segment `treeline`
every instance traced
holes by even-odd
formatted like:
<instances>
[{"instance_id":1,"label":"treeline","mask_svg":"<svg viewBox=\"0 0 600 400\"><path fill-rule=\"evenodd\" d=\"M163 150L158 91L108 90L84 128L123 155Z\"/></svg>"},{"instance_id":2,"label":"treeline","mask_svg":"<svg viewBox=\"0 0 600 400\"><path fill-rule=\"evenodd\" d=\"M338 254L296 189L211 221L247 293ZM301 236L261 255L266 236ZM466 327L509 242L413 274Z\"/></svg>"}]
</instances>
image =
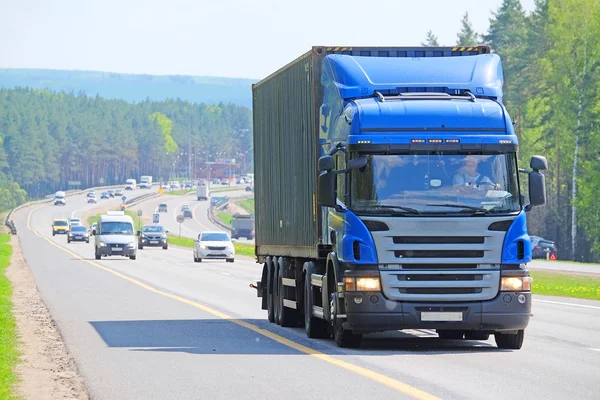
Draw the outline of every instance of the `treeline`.
<instances>
[{"instance_id":1,"label":"treeline","mask_svg":"<svg viewBox=\"0 0 600 400\"><path fill-rule=\"evenodd\" d=\"M109 100L98 97L92 98L86 96L27 89L0 89L0 203L0 212L23 201L23 193L9 183L16 182L26 191L30 198L41 197L55 191L75 188L72 183L79 182L81 187L121 184L128 178L137 178L141 175L151 175L158 179L168 179L172 174L187 175L191 166L220 158L238 158L236 154L251 149L251 116L248 108L231 104L208 105L194 104L179 100L149 101L133 104L119 100ZM246 162L251 163L251 155L248 151Z\"/></svg>"},{"instance_id":2,"label":"treeline","mask_svg":"<svg viewBox=\"0 0 600 400\"><path fill-rule=\"evenodd\" d=\"M559 258L581 261L600 261L600 0L536 0L534 11L529 14L524 11L519 0L504 0L499 9L491 16L489 32L481 34L474 31L466 13L456 43L462 45L487 44L502 57L505 77L505 103L515 123L520 141L520 155L522 166L527 168L530 156L534 154L546 155L550 171L546 171L548 206L532 211L529 220L529 233L556 241ZM438 45L434 32L429 31L426 38L425 45Z\"/></svg>"}]
</instances>

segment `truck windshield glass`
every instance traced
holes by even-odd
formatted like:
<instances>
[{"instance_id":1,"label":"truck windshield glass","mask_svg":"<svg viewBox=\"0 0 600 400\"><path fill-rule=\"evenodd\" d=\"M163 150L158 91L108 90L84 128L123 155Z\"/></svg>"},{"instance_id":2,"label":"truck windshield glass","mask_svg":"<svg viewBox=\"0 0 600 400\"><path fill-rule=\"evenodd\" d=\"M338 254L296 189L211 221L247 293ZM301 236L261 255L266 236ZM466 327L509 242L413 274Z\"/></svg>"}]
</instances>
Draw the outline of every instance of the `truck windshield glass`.
<instances>
[{"instance_id":1,"label":"truck windshield glass","mask_svg":"<svg viewBox=\"0 0 600 400\"><path fill-rule=\"evenodd\" d=\"M394 214L414 214L415 210L420 213L455 213L459 214L485 212L489 214L515 212L520 210L516 160L515 154L483 154L475 155L441 152L413 155L368 155L368 165L362 170L352 170L351 175L351 209L357 212L389 214L391 208L396 207ZM411 211L402 211L401 207L412 209Z\"/></svg>"},{"instance_id":2,"label":"truck windshield glass","mask_svg":"<svg viewBox=\"0 0 600 400\"><path fill-rule=\"evenodd\" d=\"M103 222L101 226L101 235L108 235L112 234L119 235L133 235L133 228L132 224L125 222L114 222Z\"/></svg>"}]
</instances>

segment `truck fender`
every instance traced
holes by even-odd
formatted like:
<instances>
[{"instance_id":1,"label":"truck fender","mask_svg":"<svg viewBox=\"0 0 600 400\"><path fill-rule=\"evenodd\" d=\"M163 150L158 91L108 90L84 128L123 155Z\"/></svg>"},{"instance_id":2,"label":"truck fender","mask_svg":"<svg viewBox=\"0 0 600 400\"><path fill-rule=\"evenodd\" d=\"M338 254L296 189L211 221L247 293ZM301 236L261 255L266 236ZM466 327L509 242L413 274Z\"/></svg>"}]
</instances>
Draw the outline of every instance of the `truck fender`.
<instances>
[{"instance_id":1,"label":"truck fender","mask_svg":"<svg viewBox=\"0 0 600 400\"><path fill-rule=\"evenodd\" d=\"M337 258L337 254L334 252L330 252L327 258L326 269L326 273L323 278L322 302L323 306L323 316L326 321L331 322L330 313L330 295L337 290L337 284L338 280L341 275L339 271L339 262ZM340 310L338 303L338 310Z\"/></svg>"},{"instance_id":2,"label":"truck fender","mask_svg":"<svg viewBox=\"0 0 600 400\"><path fill-rule=\"evenodd\" d=\"M265 290L264 294L265 299L267 294L273 294L273 290L270 284L273 280L273 266L272 259L269 255L265 259L263 275L262 277Z\"/></svg>"}]
</instances>

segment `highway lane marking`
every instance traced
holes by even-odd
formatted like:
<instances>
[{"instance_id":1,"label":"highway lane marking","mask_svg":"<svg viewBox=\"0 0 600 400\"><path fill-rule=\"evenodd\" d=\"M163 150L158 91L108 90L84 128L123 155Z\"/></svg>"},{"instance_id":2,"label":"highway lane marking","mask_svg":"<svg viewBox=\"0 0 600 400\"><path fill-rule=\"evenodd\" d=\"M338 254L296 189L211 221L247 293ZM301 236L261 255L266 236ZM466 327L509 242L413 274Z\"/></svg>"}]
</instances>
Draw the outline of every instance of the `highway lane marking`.
<instances>
[{"instance_id":1,"label":"highway lane marking","mask_svg":"<svg viewBox=\"0 0 600 400\"><path fill-rule=\"evenodd\" d=\"M196 217L196 210L202 203L198 204L193 208L192 214L193 218L200 226L206 230L210 230L210 229L201 223ZM210 203L209 206L210 208Z\"/></svg>"},{"instance_id":2,"label":"highway lane marking","mask_svg":"<svg viewBox=\"0 0 600 400\"><path fill-rule=\"evenodd\" d=\"M73 211L71 215L71 218L75 218L75 215L78 210L79 209L77 209Z\"/></svg>"},{"instance_id":3,"label":"highway lane marking","mask_svg":"<svg viewBox=\"0 0 600 400\"><path fill-rule=\"evenodd\" d=\"M535 299L532 301L537 302L551 304L562 305L581 308L592 309L600 310L600 306L595 306L580 304L552 301Z\"/></svg>"},{"instance_id":4,"label":"highway lane marking","mask_svg":"<svg viewBox=\"0 0 600 400\"><path fill-rule=\"evenodd\" d=\"M256 333L288 347L323 361L372 380L400 392L417 399L428 400L442 400L431 394L410 385L377 372L350 363L333 357L309 347L303 345L255 325L235 318L229 315L194 301L169 293L159 290L142 282L90 260L88 260L60 245L33 229L30 223L32 214L37 210L44 206L40 206L30 211L27 220L27 228L39 237L45 240L52 245L75 258L97 268L136 285L151 292L191 306L222 319L226 320L237 325L248 329Z\"/></svg>"}]
</instances>

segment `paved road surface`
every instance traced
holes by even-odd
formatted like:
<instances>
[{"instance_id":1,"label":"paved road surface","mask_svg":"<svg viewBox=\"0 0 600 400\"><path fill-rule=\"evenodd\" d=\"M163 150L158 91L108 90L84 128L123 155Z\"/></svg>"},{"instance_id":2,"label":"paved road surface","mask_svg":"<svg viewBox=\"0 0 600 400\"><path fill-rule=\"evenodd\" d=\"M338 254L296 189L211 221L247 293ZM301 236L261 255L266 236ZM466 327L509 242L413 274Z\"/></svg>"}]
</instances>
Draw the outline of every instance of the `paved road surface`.
<instances>
[{"instance_id":1,"label":"paved road surface","mask_svg":"<svg viewBox=\"0 0 600 400\"><path fill-rule=\"evenodd\" d=\"M181 236L191 238L197 238L200 232L208 230L225 231L229 232L218 225L211 222L208 217L208 209L210 205L210 201L197 201L195 194L190 195L178 196L164 195L156 199L142 203L134 207L134 209L141 208L144 213L149 216L155 212L160 203L166 203L168 207L168 212L159 213L160 217L160 223L173 234L179 234L179 224L176 220L177 215L181 213L181 205L188 204L192 210L194 218L185 220L181 225ZM248 193L242 190L233 190L235 191L214 192L214 196L227 196L233 198L246 196ZM241 238L240 242L247 243L254 243L254 241L249 241Z\"/></svg>"},{"instance_id":2,"label":"paved road surface","mask_svg":"<svg viewBox=\"0 0 600 400\"><path fill-rule=\"evenodd\" d=\"M438 340L432 331L393 332L368 336L359 350L337 349L331 340L308 340L301 329L286 329L267 322L255 293L247 285L259 277L261 269L251 260L237 259L233 265L222 262L193 263L191 251L173 248L166 251L159 248L140 251L137 260L119 259L93 260L93 244L67 244L64 236L51 237L49 228L55 207L49 206L24 208L15 215L23 250L40 290L84 376L92 397L96 399L223 399L269 398L303 399L312 398L345 399L362 398L381 399L435 396L450 399L566 399L597 399L600 388L600 302L536 297L531 325L527 330L524 347L519 351L500 351L491 342L455 341ZM70 199L65 211L87 208L83 197Z\"/></svg>"},{"instance_id":3,"label":"paved road surface","mask_svg":"<svg viewBox=\"0 0 600 400\"><path fill-rule=\"evenodd\" d=\"M566 261L557 261L534 260L527 265L533 270L539 269L540 270L563 271L574 272L578 272L588 274L596 274L600 275L600 265L598 264L574 263Z\"/></svg>"}]
</instances>

